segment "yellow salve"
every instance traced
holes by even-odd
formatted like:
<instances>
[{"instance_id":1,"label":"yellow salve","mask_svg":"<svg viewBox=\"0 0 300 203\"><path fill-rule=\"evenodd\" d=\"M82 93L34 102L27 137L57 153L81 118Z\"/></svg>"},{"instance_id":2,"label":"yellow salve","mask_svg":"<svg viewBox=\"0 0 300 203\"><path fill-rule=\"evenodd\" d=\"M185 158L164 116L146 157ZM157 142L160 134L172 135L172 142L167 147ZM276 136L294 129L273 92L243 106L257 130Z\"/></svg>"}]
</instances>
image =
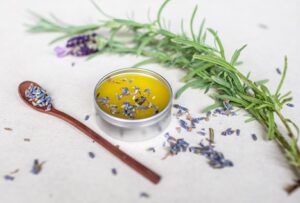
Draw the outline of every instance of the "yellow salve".
<instances>
[{"instance_id":1,"label":"yellow salve","mask_svg":"<svg viewBox=\"0 0 300 203\"><path fill-rule=\"evenodd\" d=\"M97 103L101 109L107 113L116 117L128 119L141 119L145 118L150 117L160 112L167 106L170 99L170 91L167 85L162 81L150 75L141 73L121 73L117 75L112 76L101 83L96 92L97 96Z\"/></svg>"}]
</instances>

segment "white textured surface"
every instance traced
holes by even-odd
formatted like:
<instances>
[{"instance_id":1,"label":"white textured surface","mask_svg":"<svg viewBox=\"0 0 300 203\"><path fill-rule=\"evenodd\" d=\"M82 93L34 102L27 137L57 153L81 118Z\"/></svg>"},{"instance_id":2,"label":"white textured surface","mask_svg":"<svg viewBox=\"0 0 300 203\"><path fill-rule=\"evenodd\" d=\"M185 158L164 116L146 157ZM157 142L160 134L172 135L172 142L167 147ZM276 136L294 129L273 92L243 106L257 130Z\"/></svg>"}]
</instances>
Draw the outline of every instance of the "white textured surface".
<instances>
[{"instance_id":1,"label":"white textured surface","mask_svg":"<svg viewBox=\"0 0 300 203\"><path fill-rule=\"evenodd\" d=\"M17 85L24 80L32 80L38 82L49 91L55 100L55 106L83 121L86 114L92 115L86 124L101 134L100 128L96 127L92 99L92 94L94 86L100 77L115 69L130 66L141 59L133 56L114 56L104 55L90 61L72 58L57 59L47 43L52 39L52 35L33 35L26 33L23 24L30 22L31 18L27 11L32 10L42 14L53 13L67 22L76 23L95 22L100 16L88 1L80 0L56 0L48 1L26 0L10 0L1 3L0 10L1 27L0 70L0 199L0 203L71 202L189 202L266 202L270 203L283 202L300 202L300 190L289 197L282 189L295 177L287 165L276 144L264 140L264 132L257 123L243 124L243 113L238 117L227 119L219 117L200 126L206 128L212 126L216 132L217 149L234 162L235 167L222 170L214 170L209 167L203 157L187 153L161 160L165 153L161 146L163 140L162 136L146 142L136 143L124 143L111 139L114 143L162 175L161 183L155 186L148 182L69 125L55 118L34 111L23 104L17 95ZM252 76L258 79L269 78L272 89L280 78L274 69L282 64L284 53L289 56L289 71L284 89L293 91L296 109L286 108L285 113L300 124L298 106L300 102L299 81L300 13L300 3L296 0L253 0L249 1L221 0L173 0L165 11L164 16L172 21L172 30L178 30L181 16L187 20L192 11L193 5L199 4L198 22L206 16L208 25L218 30L225 44L225 48L230 52L247 42L248 46L242 56L244 63L241 68L243 72L252 71ZM136 20L145 21L148 6L153 17L161 1L133 0L122 1L114 0L98 0L101 7L110 14L122 18L134 11ZM189 90L177 102L189 107L194 112L198 112L212 101L199 90ZM183 84L178 82L183 72L173 69L166 69L156 65L146 66L160 73L168 79L175 90ZM43 171L37 177L29 172L34 158L46 161ZM228 127L241 128L241 136L221 137L220 132ZM6 181L1 177L17 168L21 169L13 182ZM197 143L200 139L200 135L180 134L190 142ZM258 141L254 142L249 135L253 132L257 133ZM149 199L139 197L140 192L146 192L150 195ZM110 174L113 166L119 171L117 177ZM154 146L157 153L148 153L145 149ZM90 150L96 154L95 159L90 159L87 154ZM13 128L13 132L5 131L5 126ZM266 24L268 29L259 28L259 24ZM24 142L23 138L30 138L31 142ZM174 132L174 123L169 130ZM73 61L76 65L71 67Z\"/></svg>"}]
</instances>

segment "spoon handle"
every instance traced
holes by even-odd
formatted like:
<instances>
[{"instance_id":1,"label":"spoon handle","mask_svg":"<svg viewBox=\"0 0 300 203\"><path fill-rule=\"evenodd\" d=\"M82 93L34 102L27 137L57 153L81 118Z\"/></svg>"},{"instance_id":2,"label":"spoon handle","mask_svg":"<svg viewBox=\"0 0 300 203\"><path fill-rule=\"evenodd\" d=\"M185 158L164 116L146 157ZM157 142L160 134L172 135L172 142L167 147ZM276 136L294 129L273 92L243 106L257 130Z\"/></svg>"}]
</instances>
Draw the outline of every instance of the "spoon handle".
<instances>
[{"instance_id":1,"label":"spoon handle","mask_svg":"<svg viewBox=\"0 0 300 203\"><path fill-rule=\"evenodd\" d=\"M122 161L146 178L155 184L157 184L160 180L160 176L153 171L142 164L121 150L102 137L85 125L69 115L56 109L52 109L49 113L54 116L60 118L69 123L84 133L99 144L101 145L107 150L117 157Z\"/></svg>"}]
</instances>

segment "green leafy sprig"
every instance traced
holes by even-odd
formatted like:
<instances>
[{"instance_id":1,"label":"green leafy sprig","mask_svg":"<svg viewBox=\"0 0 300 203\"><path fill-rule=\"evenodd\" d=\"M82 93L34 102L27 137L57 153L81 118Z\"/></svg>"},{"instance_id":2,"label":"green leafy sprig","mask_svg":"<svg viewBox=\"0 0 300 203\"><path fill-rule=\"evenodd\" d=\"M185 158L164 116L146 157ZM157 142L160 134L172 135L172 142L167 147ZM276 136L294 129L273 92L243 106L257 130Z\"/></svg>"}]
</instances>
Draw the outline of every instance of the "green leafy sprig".
<instances>
[{"instance_id":1,"label":"green leafy sprig","mask_svg":"<svg viewBox=\"0 0 300 203\"><path fill-rule=\"evenodd\" d=\"M194 21L197 11L197 6L193 11L190 20L190 36L185 32L183 20L181 24L181 34L177 34L172 32L167 29L162 18L162 13L169 0L166 0L159 9L156 20L148 23L140 23L132 20L112 18L106 14L94 3L99 12L108 19L95 24L79 26L68 25L60 22L55 19L51 20L37 15L38 20L35 25L30 26L29 31L37 33L44 32L54 32L63 34L52 42L86 33L95 32L100 34L96 37L97 41L99 52L89 57L92 58L102 53L131 54L144 56L147 58L134 66L137 67L151 63L158 63L168 67L177 67L186 70L187 74L182 79L186 84L176 92L176 99L188 88L193 88L204 89L206 94L212 88L216 91L210 96L215 100L214 104L206 108L204 111L209 111L223 105L223 101L228 101L235 106L247 110L251 116L246 122L256 120L262 124L267 131L267 138L270 140L275 140L285 154L289 162L295 169L299 178L300 162L300 151L297 146L297 142L299 137L299 129L295 123L283 115L281 111L284 105L292 100L291 92L281 93L281 89L286 76L288 65L287 57L284 58L284 68L282 76L275 93L271 92L266 85L267 80L255 81L250 80L250 72L246 76L236 67L239 63L239 56L246 45L236 50L231 57L227 59L222 42L217 32L211 28L205 29L205 21L202 22L199 31L196 33L194 29ZM213 37L215 42L214 46L209 45L206 39L209 34ZM287 130L287 134L280 131L278 127L280 124ZM100 32L108 30L110 34L106 36ZM275 121L276 117L279 118L280 123Z\"/></svg>"}]
</instances>

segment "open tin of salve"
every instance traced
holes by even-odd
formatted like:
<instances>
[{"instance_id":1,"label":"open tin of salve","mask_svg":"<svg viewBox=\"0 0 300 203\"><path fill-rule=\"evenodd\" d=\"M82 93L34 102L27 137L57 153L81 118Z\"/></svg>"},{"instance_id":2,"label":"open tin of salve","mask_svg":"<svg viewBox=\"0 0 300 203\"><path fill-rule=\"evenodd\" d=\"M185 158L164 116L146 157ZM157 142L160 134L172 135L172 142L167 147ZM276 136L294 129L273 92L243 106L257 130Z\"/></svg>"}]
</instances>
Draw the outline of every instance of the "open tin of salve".
<instances>
[{"instance_id":1,"label":"open tin of salve","mask_svg":"<svg viewBox=\"0 0 300 203\"><path fill-rule=\"evenodd\" d=\"M173 93L170 85L164 77L150 70L142 69L129 68L127 69L121 69L110 73L104 76L97 84L94 91L94 96L97 119L101 129L106 133L111 136L118 139L128 141L139 141L148 139L156 136L163 132L170 122Z\"/></svg>"}]
</instances>

